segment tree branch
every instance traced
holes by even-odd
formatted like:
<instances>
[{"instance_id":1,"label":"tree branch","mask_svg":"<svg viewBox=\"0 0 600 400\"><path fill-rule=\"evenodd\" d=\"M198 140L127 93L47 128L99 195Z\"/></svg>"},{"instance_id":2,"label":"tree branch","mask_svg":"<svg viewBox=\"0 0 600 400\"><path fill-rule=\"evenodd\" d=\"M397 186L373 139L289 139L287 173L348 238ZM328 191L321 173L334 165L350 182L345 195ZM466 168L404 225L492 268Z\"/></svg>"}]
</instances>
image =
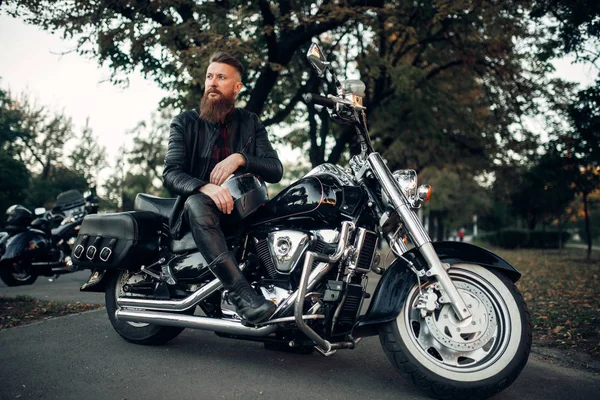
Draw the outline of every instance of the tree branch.
<instances>
[{"instance_id":1,"label":"tree branch","mask_svg":"<svg viewBox=\"0 0 600 400\"><path fill-rule=\"evenodd\" d=\"M263 19L264 38L265 38L267 44L268 56L268 60L275 62L277 59L277 38L274 30L276 22L275 17L271 10L269 1L264 0L259 0L258 3ZM267 27L271 27L270 29Z\"/></svg>"}]
</instances>

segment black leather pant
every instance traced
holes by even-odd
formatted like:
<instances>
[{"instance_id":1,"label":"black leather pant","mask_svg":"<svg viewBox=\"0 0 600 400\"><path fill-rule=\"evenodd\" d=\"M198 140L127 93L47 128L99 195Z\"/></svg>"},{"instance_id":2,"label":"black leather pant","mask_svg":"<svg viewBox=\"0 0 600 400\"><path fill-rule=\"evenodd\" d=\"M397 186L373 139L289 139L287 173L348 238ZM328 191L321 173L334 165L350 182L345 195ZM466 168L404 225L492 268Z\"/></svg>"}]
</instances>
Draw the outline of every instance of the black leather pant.
<instances>
[{"instance_id":1,"label":"black leather pant","mask_svg":"<svg viewBox=\"0 0 600 400\"><path fill-rule=\"evenodd\" d=\"M184 222L188 224L198 249L205 259L207 263L211 263L221 254L229 251L220 225L222 213L217 207L210 197L202 193L189 196L184 205L183 214Z\"/></svg>"}]
</instances>

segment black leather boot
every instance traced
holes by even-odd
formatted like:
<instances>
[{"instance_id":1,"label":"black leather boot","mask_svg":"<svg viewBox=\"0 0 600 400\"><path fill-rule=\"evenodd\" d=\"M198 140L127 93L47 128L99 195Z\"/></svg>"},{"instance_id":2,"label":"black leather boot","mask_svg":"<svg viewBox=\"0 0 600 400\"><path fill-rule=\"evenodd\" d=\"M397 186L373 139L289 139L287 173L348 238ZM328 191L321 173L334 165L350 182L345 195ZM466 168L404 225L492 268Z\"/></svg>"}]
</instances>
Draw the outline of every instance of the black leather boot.
<instances>
[{"instance_id":1,"label":"black leather boot","mask_svg":"<svg viewBox=\"0 0 600 400\"><path fill-rule=\"evenodd\" d=\"M236 308L238 315L250 323L255 324L266 320L273 314L276 309L275 304L267 300L261 295L257 294L241 272L237 265L233 256L230 252L226 252L219 255L209 266L210 270L215 274L229 292L229 299Z\"/></svg>"}]
</instances>

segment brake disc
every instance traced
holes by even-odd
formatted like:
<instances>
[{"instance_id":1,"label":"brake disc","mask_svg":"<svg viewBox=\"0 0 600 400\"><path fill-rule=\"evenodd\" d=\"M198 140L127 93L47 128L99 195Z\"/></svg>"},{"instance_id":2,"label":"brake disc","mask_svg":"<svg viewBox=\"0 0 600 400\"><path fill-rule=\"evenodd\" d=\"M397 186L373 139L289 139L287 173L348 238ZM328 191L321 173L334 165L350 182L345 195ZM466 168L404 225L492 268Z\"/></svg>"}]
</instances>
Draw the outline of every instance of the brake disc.
<instances>
[{"instance_id":1,"label":"brake disc","mask_svg":"<svg viewBox=\"0 0 600 400\"><path fill-rule=\"evenodd\" d=\"M431 334L439 343L451 349L458 351L472 351L481 348L488 343L495 333L497 326L494 309L490 300L480 289L466 282L453 282L468 306L472 316L463 321L457 319L453 310L451 304L444 305L439 312L431 313L427 315L424 319Z\"/></svg>"}]
</instances>

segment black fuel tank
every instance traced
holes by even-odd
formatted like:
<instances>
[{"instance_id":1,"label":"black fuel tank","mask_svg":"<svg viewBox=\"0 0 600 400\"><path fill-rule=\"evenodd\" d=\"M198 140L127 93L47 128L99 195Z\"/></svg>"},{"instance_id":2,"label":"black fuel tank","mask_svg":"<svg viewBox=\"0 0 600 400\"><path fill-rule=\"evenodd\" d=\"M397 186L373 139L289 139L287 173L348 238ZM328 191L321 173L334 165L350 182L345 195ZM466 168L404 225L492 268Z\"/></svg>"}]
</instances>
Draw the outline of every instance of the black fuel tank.
<instances>
[{"instance_id":1,"label":"black fuel tank","mask_svg":"<svg viewBox=\"0 0 600 400\"><path fill-rule=\"evenodd\" d=\"M309 220L316 226L332 225L339 224L341 221L351 219L365 195L360 187L343 185L338 178L326 173L319 173L302 178L281 192L257 211L254 217L253 225L260 223L276 222L284 219Z\"/></svg>"}]
</instances>

